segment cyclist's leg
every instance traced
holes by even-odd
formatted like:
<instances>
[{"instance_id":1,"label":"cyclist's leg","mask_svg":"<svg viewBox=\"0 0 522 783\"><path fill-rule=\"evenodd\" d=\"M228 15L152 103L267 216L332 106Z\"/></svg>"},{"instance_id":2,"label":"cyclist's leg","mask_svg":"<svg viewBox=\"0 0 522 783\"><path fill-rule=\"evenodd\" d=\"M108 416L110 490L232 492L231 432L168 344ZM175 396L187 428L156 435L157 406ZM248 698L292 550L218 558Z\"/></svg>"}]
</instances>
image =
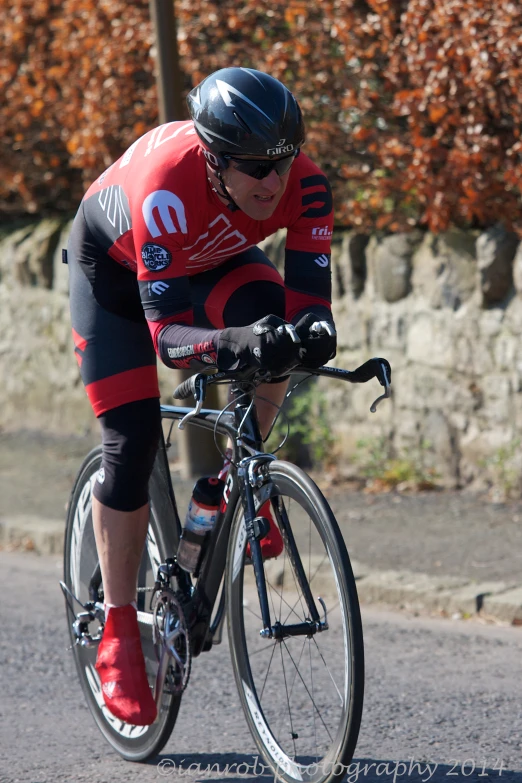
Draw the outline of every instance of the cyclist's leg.
<instances>
[{"instance_id":1,"label":"cyclist's leg","mask_svg":"<svg viewBox=\"0 0 522 783\"><path fill-rule=\"evenodd\" d=\"M71 313L74 341L82 378L93 409L102 426L103 446L102 466L93 491L93 522L104 587L106 603L115 606L108 611L104 638L98 650L98 667L105 701L111 712L126 722L149 724L155 719L156 710L146 678L135 608L130 605L135 598L137 575L148 523L147 487L161 428L155 353L142 309L135 275L108 257L91 236L80 210L73 227L68 249Z\"/></svg>"},{"instance_id":2,"label":"cyclist's leg","mask_svg":"<svg viewBox=\"0 0 522 783\"><path fill-rule=\"evenodd\" d=\"M257 247L253 247L233 257L217 268L190 278L192 299L194 308L194 324L218 328L247 325L269 314L285 318L285 291L283 279L268 257ZM282 404L288 384L288 379L275 380L269 384L263 384L258 389L258 400L256 404L261 433L265 437L272 425L278 407Z\"/></svg>"},{"instance_id":3,"label":"cyclist's leg","mask_svg":"<svg viewBox=\"0 0 522 783\"><path fill-rule=\"evenodd\" d=\"M158 443L161 424L160 410L157 399L149 398L128 403L109 410L99 416L102 432L103 450L101 484L99 476L95 485L93 501L93 518L98 554L101 566L106 604L120 606L133 602L136 597L136 580L148 526L149 511L148 502L148 480L151 474Z\"/></svg>"}]
</instances>

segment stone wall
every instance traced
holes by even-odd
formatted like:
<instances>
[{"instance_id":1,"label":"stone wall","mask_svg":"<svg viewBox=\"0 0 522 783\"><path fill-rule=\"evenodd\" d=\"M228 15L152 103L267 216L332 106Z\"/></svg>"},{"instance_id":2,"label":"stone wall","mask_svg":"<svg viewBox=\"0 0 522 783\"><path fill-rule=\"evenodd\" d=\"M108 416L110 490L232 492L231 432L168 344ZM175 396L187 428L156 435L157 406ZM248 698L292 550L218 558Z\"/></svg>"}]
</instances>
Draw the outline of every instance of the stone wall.
<instances>
[{"instance_id":1,"label":"stone wall","mask_svg":"<svg viewBox=\"0 0 522 783\"><path fill-rule=\"evenodd\" d=\"M365 236L348 232L334 232L332 263L334 287L334 310L339 336L339 351L333 364L351 369L372 356L385 356L393 367L393 398L371 415L368 407L381 390L376 382L359 386L321 380L328 398L328 412L336 439L336 457L344 473L352 473L359 439L385 439L397 455L424 462L436 469L440 481L449 486L484 486L496 471L500 480L518 486L518 435L522 421L522 357L517 346L522 332L522 251L515 237L497 226L484 233L451 232L436 236L415 231L409 235ZM93 417L80 381L70 337L67 288L67 267L61 264L61 249L66 243L70 223L48 219L2 230L0 245L0 427L13 429L23 427L80 432L93 428ZM265 251L282 267L284 252L284 231L264 242ZM159 375L166 400L173 386L172 373L163 367Z\"/></svg>"}]
</instances>

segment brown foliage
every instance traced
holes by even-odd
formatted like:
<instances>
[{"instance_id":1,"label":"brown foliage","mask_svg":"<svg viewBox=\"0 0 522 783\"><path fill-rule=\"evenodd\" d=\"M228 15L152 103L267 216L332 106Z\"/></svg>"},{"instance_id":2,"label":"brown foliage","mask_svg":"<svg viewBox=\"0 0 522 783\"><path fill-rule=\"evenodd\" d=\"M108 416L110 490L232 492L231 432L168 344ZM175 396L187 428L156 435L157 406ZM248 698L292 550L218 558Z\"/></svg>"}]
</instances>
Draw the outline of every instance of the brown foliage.
<instances>
[{"instance_id":1,"label":"brown foliage","mask_svg":"<svg viewBox=\"0 0 522 783\"><path fill-rule=\"evenodd\" d=\"M9 0L0 11L0 26L3 43L0 54L0 91L6 101L0 122L0 197L3 212L74 209L82 196L84 187L137 137L155 124L157 115L151 46L151 29L147 2L129 3L117 0Z\"/></svg>"},{"instance_id":2,"label":"brown foliage","mask_svg":"<svg viewBox=\"0 0 522 783\"><path fill-rule=\"evenodd\" d=\"M306 150L324 169L334 185L337 223L393 231L422 225L439 232L450 226L486 226L500 220L522 234L519 204L522 169L522 73L521 60L522 6L512 0L287 0L176 0L181 60L187 89L213 70L233 64L262 68L286 83L300 99L308 123ZM75 206L84 187L133 140L157 121L148 3L143 0L131 4L116 0L63 0L9 0L9 9L0 13L4 39L0 83L8 107L1 121L0 198L4 208L33 211L44 208L65 209Z\"/></svg>"}]
</instances>

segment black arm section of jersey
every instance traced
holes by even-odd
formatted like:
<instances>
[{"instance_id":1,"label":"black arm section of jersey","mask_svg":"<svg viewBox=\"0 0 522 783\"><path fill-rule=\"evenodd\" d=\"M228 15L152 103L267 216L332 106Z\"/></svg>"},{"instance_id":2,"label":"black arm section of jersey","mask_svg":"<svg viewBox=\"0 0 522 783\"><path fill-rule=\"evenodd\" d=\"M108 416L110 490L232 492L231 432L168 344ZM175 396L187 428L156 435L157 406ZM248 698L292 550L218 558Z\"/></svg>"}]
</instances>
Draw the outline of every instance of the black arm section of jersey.
<instances>
[{"instance_id":1,"label":"black arm section of jersey","mask_svg":"<svg viewBox=\"0 0 522 783\"><path fill-rule=\"evenodd\" d=\"M221 331L173 323L165 326L159 334L157 341L159 355L164 364L173 369L191 369L197 371L210 366L216 366L217 350L217 342Z\"/></svg>"},{"instance_id":2,"label":"black arm section of jersey","mask_svg":"<svg viewBox=\"0 0 522 783\"><path fill-rule=\"evenodd\" d=\"M332 292L330 254L309 252L286 249L285 254L285 285L289 288L300 293L316 296L330 303Z\"/></svg>"},{"instance_id":3,"label":"black arm section of jersey","mask_svg":"<svg viewBox=\"0 0 522 783\"><path fill-rule=\"evenodd\" d=\"M181 277L153 280L139 280L139 291L143 309L148 321L159 321L181 313L185 313L192 309L192 305L189 280L185 275Z\"/></svg>"}]
</instances>

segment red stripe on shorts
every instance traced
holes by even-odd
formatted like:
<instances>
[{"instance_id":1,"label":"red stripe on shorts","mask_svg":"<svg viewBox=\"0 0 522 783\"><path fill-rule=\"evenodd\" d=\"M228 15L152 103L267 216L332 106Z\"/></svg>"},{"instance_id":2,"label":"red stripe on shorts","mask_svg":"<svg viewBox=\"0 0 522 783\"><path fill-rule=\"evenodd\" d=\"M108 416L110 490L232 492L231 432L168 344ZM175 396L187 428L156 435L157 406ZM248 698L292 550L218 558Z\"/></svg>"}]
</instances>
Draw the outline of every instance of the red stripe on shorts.
<instances>
[{"instance_id":1,"label":"red stripe on shorts","mask_svg":"<svg viewBox=\"0 0 522 783\"><path fill-rule=\"evenodd\" d=\"M303 311L314 305L321 305L331 310L331 304L326 300L319 297L299 292L286 288L286 319L289 323L300 311Z\"/></svg>"},{"instance_id":2,"label":"red stripe on shorts","mask_svg":"<svg viewBox=\"0 0 522 783\"><path fill-rule=\"evenodd\" d=\"M217 328L224 328L223 311L231 295L241 286L252 282L263 281L273 282L283 287L283 281L278 271L270 266L263 264L248 264L232 271L226 275L214 286L205 303L205 313L210 322Z\"/></svg>"},{"instance_id":3,"label":"red stripe on shorts","mask_svg":"<svg viewBox=\"0 0 522 783\"><path fill-rule=\"evenodd\" d=\"M74 343L76 347L82 351L84 351L87 345L87 341L83 338L76 332L74 328L72 328L72 334Z\"/></svg>"},{"instance_id":4,"label":"red stripe on shorts","mask_svg":"<svg viewBox=\"0 0 522 783\"><path fill-rule=\"evenodd\" d=\"M92 407L96 416L99 416L107 411L127 403L150 398L159 398L160 394L159 390L156 365L149 365L125 371L91 383L85 387Z\"/></svg>"}]
</instances>

